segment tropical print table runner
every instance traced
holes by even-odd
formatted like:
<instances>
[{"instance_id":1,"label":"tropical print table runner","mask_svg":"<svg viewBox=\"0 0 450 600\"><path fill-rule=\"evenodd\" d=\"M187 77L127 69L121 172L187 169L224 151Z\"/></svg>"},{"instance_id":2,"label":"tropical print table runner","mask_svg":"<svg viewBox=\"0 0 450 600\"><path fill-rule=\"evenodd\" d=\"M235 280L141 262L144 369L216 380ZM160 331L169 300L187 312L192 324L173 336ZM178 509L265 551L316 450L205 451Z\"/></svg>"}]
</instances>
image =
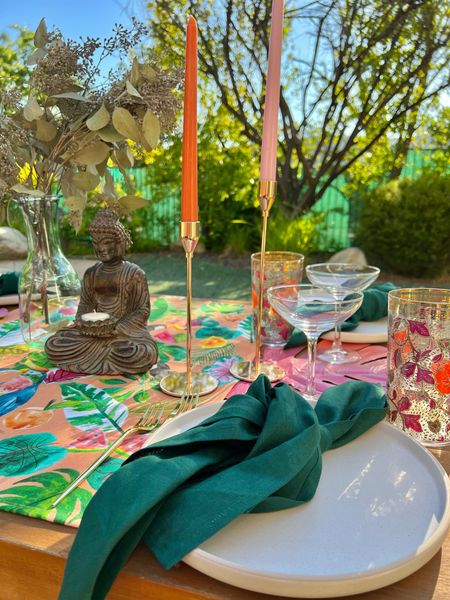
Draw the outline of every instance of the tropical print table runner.
<instances>
[{"instance_id":1,"label":"tropical print table runner","mask_svg":"<svg viewBox=\"0 0 450 600\"><path fill-rule=\"evenodd\" d=\"M164 401L170 406L175 401L159 391L158 380L170 369L182 371L185 367L186 349L186 302L183 297L166 297L154 298L148 327L159 347L159 362L152 371L143 375L114 376L89 376L57 369L49 362L44 351L32 349L21 343L0 347L0 509L77 527L87 503L106 477L120 466L129 454L142 447L148 436L136 435L129 437L115 453L81 485L54 509L50 506L57 496L119 436L122 431L133 424L142 416L150 402ZM193 366L195 370L212 373L219 380L219 389L200 401L224 399L236 381L228 372L231 361L252 359L254 348L251 339L250 306L241 302L195 301L193 313ZM13 310L0 324L0 341L17 340L19 331L18 312ZM62 312L61 318L76 312L76 302L68 301Z\"/></svg>"},{"instance_id":2,"label":"tropical print table runner","mask_svg":"<svg viewBox=\"0 0 450 600\"><path fill-rule=\"evenodd\" d=\"M13 339L14 345L0 345L0 509L77 527L90 499L103 482L127 457L145 444L149 435L135 435L129 438L82 484L52 510L51 504L61 492L105 450L127 428L132 425L144 414L149 402L165 402L169 411L176 399L164 395L159 389L159 380L169 369L181 371L185 370L186 348L186 301L184 297L162 296L153 300L148 327L159 347L159 361L149 374L122 376L93 376L64 371L51 365L43 350L31 349L20 341L17 309L0 319L0 344ZM212 373L219 381L219 389L199 402L220 401L232 393L245 392L249 384L235 380L228 371L233 360L247 360L253 357L251 304L233 301L195 301L193 309L193 370ZM336 368L318 360L316 378L319 391L354 378L384 384L386 375L386 347L354 343L361 356L361 362ZM305 382L307 363L306 347L287 349L265 349L264 359L277 361L286 371L284 381L300 389ZM62 319L76 312L76 302L68 301L61 314ZM331 342L321 341L318 347L327 348Z\"/></svg>"}]
</instances>

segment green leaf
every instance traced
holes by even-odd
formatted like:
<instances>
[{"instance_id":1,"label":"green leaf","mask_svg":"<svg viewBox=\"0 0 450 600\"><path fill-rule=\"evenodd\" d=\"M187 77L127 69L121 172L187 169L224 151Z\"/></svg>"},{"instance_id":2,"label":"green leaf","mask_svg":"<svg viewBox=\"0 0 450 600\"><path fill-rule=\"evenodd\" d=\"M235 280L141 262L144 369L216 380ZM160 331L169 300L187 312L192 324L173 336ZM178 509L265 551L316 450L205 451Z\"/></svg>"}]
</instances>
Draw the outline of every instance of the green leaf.
<instances>
[{"instance_id":1,"label":"green leaf","mask_svg":"<svg viewBox=\"0 0 450 600\"><path fill-rule=\"evenodd\" d=\"M80 473L75 469L63 468L49 472L38 474L21 480L9 488L0 491L0 507L5 510L37 518L48 519L49 514L54 510L50 505ZM74 521L80 518L93 494L79 486L70 493L57 507L55 517L55 522L64 523Z\"/></svg>"},{"instance_id":2,"label":"green leaf","mask_svg":"<svg viewBox=\"0 0 450 600\"><path fill-rule=\"evenodd\" d=\"M40 141L49 142L53 140L56 136L58 132L57 127L52 123L43 119L39 119L36 124L36 136Z\"/></svg>"},{"instance_id":3,"label":"green leaf","mask_svg":"<svg viewBox=\"0 0 450 600\"><path fill-rule=\"evenodd\" d=\"M215 337L220 337L226 339L232 339L237 337L241 334L239 332L224 326L218 326L214 327L202 327L197 330L195 337L203 339L214 336Z\"/></svg>"},{"instance_id":4,"label":"green leaf","mask_svg":"<svg viewBox=\"0 0 450 600\"><path fill-rule=\"evenodd\" d=\"M101 382L102 383L110 385L124 385L124 383L125 383L123 379L113 378L108 378L106 379L102 379L100 380Z\"/></svg>"},{"instance_id":5,"label":"green leaf","mask_svg":"<svg viewBox=\"0 0 450 600\"><path fill-rule=\"evenodd\" d=\"M253 341L253 317L252 315L248 315L247 317L238 323L238 325L237 329L243 337L250 340L251 341Z\"/></svg>"},{"instance_id":6,"label":"green leaf","mask_svg":"<svg viewBox=\"0 0 450 600\"><path fill-rule=\"evenodd\" d=\"M21 354L28 351L29 350L29 346L27 345L23 345L15 344L11 346L4 346L0 347L0 355Z\"/></svg>"},{"instance_id":7,"label":"green leaf","mask_svg":"<svg viewBox=\"0 0 450 600\"><path fill-rule=\"evenodd\" d=\"M132 400L137 403L143 403L149 401L149 394L148 390L146 390L142 389L132 395Z\"/></svg>"},{"instance_id":8,"label":"green leaf","mask_svg":"<svg viewBox=\"0 0 450 600\"><path fill-rule=\"evenodd\" d=\"M74 100L84 102L91 102L90 98L80 93L76 92L63 92L65 93L61 93L53 95L52 98L62 98Z\"/></svg>"},{"instance_id":9,"label":"green leaf","mask_svg":"<svg viewBox=\"0 0 450 600\"><path fill-rule=\"evenodd\" d=\"M132 96L137 97L142 99L142 97L141 95L131 82L128 80L126 80L126 89L128 94Z\"/></svg>"},{"instance_id":10,"label":"green leaf","mask_svg":"<svg viewBox=\"0 0 450 600\"><path fill-rule=\"evenodd\" d=\"M229 303L215 302L208 302L200 307L201 312L207 313L215 313L226 314L235 313L239 314L243 312L245 306L236 304Z\"/></svg>"},{"instance_id":11,"label":"green leaf","mask_svg":"<svg viewBox=\"0 0 450 600\"><path fill-rule=\"evenodd\" d=\"M130 139L136 142L139 142L141 137L139 128L135 120L129 111L124 108L120 107L116 107L113 112L112 119L113 125L117 131L125 137Z\"/></svg>"},{"instance_id":12,"label":"green leaf","mask_svg":"<svg viewBox=\"0 0 450 600\"><path fill-rule=\"evenodd\" d=\"M36 48L28 57L26 61L26 64L31 66L38 63L41 60L47 55L47 51L45 49L41 48Z\"/></svg>"},{"instance_id":13,"label":"green leaf","mask_svg":"<svg viewBox=\"0 0 450 600\"><path fill-rule=\"evenodd\" d=\"M101 129L107 126L110 121L111 117L109 112L103 103L100 108L90 117L86 120L86 126L92 131L96 131Z\"/></svg>"},{"instance_id":14,"label":"green leaf","mask_svg":"<svg viewBox=\"0 0 450 600\"><path fill-rule=\"evenodd\" d=\"M114 142L121 142L124 138L124 136L117 132L115 128L109 123L107 126L97 131L98 136L104 141L109 143Z\"/></svg>"},{"instance_id":15,"label":"green leaf","mask_svg":"<svg viewBox=\"0 0 450 600\"><path fill-rule=\"evenodd\" d=\"M123 460L116 458L109 458L101 464L87 479L88 482L91 487L96 490L102 485L106 478L114 472L117 471L123 462Z\"/></svg>"},{"instance_id":16,"label":"green leaf","mask_svg":"<svg viewBox=\"0 0 450 600\"><path fill-rule=\"evenodd\" d=\"M155 148L158 144L161 132L160 121L152 111L148 109L145 114L143 121L142 128L143 137L150 150Z\"/></svg>"},{"instance_id":17,"label":"green leaf","mask_svg":"<svg viewBox=\"0 0 450 600\"><path fill-rule=\"evenodd\" d=\"M30 95L23 109L23 114L26 120L30 122L41 117L44 113L44 109L40 106L36 99L33 95Z\"/></svg>"},{"instance_id":18,"label":"green leaf","mask_svg":"<svg viewBox=\"0 0 450 600\"><path fill-rule=\"evenodd\" d=\"M45 370L49 370L55 367L53 364L48 358L45 351L35 351L29 353L27 358L26 363L31 365L32 368L36 366L41 369Z\"/></svg>"},{"instance_id":19,"label":"green leaf","mask_svg":"<svg viewBox=\"0 0 450 600\"><path fill-rule=\"evenodd\" d=\"M128 414L128 409L123 404L118 402L109 395L104 390L94 387L93 385L73 382L73 383L61 385L61 392L63 400L52 405L52 409L59 408L65 409L65 415L67 420L74 426L84 430L88 430L96 427L100 427L105 431L112 431L117 430L122 432L121 426L124 422Z\"/></svg>"},{"instance_id":20,"label":"green leaf","mask_svg":"<svg viewBox=\"0 0 450 600\"><path fill-rule=\"evenodd\" d=\"M151 311L150 318L149 316L149 321L152 322L156 321L162 318L166 314L169 309L169 305L167 301L163 298L158 298L152 302Z\"/></svg>"},{"instance_id":21,"label":"green leaf","mask_svg":"<svg viewBox=\"0 0 450 600\"><path fill-rule=\"evenodd\" d=\"M44 197L45 193L40 190L32 189L25 186L21 184L17 184L13 186L12 185L11 190L21 194L29 195L35 197Z\"/></svg>"},{"instance_id":22,"label":"green leaf","mask_svg":"<svg viewBox=\"0 0 450 600\"><path fill-rule=\"evenodd\" d=\"M129 147L127 146L124 148L118 148L113 152L113 157L120 169L120 167L125 169L134 166L134 157Z\"/></svg>"},{"instance_id":23,"label":"green leaf","mask_svg":"<svg viewBox=\"0 0 450 600\"><path fill-rule=\"evenodd\" d=\"M78 189L86 192L94 189L98 185L100 180L98 175L91 173L87 171L81 171L74 174L72 178L72 182Z\"/></svg>"},{"instance_id":24,"label":"green leaf","mask_svg":"<svg viewBox=\"0 0 450 600\"><path fill-rule=\"evenodd\" d=\"M134 57L132 62L132 66L130 74L130 81L133 86L136 86L139 82L140 76L139 65L138 60Z\"/></svg>"},{"instance_id":25,"label":"green leaf","mask_svg":"<svg viewBox=\"0 0 450 600\"><path fill-rule=\"evenodd\" d=\"M40 22L35 32L34 37L34 44L36 48L43 48L48 41L49 37L48 38L48 33L44 17Z\"/></svg>"},{"instance_id":26,"label":"green leaf","mask_svg":"<svg viewBox=\"0 0 450 600\"><path fill-rule=\"evenodd\" d=\"M127 210L130 211L148 206L149 201L147 199L132 195L128 195L121 197L118 201L121 206Z\"/></svg>"},{"instance_id":27,"label":"green leaf","mask_svg":"<svg viewBox=\"0 0 450 600\"><path fill-rule=\"evenodd\" d=\"M1 324L0 327L0 337L4 336L13 331L15 331L19 329L19 322L16 320L12 321L7 321Z\"/></svg>"},{"instance_id":28,"label":"green leaf","mask_svg":"<svg viewBox=\"0 0 450 600\"><path fill-rule=\"evenodd\" d=\"M157 344L158 348L159 358L160 362L168 362L172 357L175 361L182 360L186 358L186 348L181 346L173 345L168 345L155 340Z\"/></svg>"},{"instance_id":29,"label":"green leaf","mask_svg":"<svg viewBox=\"0 0 450 600\"><path fill-rule=\"evenodd\" d=\"M85 207L86 203L86 198L85 198L81 196L69 196L65 198L64 203L66 207L70 210L75 211L83 211Z\"/></svg>"},{"instance_id":30,"label":"green leaf","mask_svg":"<svg viewBox=\"0 0 450 600\"><path fill-rule=\"evenodd\" d=\"M174 335L175 341L179 343L180 342L184 342L187 338L187 334L185 333L179 333Z\"/></svg>"},{"instance_id":31,"label":"green leaf","mask_svg":"<svg viewBox=\"0 0 450 600\"><path fill-rule=\"evenodd\" d=\"M116 401L123 403L130 399L133 395L135 390L131 389L115 388L108 388L108 393L113 396Z\"/></svg>"},{"instance_id":32,"label":"green leaf","mask_svg":"<svg viewBox=\"0 0 450 600\"><path fill-rule=\"evenodd\" d=\"M149 65L144 63L139 63L139 70L142 76L149 81L153 80L157 77L157 73L155 69Z\"/></svg>"},{"instance_id":33,"label":"green leaf","mask_svg":"<svg viewBox=\"0 0 450 600\"><path fill-rule=\"evenodd\" d=\"M67 450L61 447L50 445L57 439L52 433L37 433L35 434L26 434L0 440L0 475L9 476L15 476L28 474L45 468L59 461L67 454Z\"/></svg>"},{"instance_id":34,"label":"green leaf","mask_svg":"<svg viewBox=\"0 0 450 600\"><path fill-rule=\"evenodd\" d=\"M110 147L105 143L101 141L96 141L89 144L74 154L73 158L79 163L85 165L96 165L101 163L107 159L109 155L110 151Z\"/></svg>"}]
</instances>

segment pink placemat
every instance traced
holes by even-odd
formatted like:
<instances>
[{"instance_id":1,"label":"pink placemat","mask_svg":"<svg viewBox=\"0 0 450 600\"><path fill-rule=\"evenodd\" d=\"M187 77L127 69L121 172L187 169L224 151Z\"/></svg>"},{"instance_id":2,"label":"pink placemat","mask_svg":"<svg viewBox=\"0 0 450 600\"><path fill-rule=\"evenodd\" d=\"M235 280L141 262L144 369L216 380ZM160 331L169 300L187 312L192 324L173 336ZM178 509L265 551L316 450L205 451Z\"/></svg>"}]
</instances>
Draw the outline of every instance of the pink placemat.
<instances>
[{"instance_id":1,"label":"pink placemat","mask_svg":"<svg viewBox=\"0 0 450 600\"><path fill-rule=\"evenodd\" d=\"M316 363L316 382L317 390L321 392L331 386L354 380L360 380L382 385L386 388L386 372L387 350L386 346L362 344L344 344L345 349L358 351L361 357L359 361L342 365L332 365L318 359ZM307 346L288 350L276 349L267 349L264 353L264 360L276 362L284 368L286 374L283 381L291 385L300 391L306 386L307 368ZM250 384L243 382L239 382L233 388L232 393L244 393ZM318 354L322 351L329 349L333 343L329 341L323 340L318 343Z\"/></svg>"}]
</instances>

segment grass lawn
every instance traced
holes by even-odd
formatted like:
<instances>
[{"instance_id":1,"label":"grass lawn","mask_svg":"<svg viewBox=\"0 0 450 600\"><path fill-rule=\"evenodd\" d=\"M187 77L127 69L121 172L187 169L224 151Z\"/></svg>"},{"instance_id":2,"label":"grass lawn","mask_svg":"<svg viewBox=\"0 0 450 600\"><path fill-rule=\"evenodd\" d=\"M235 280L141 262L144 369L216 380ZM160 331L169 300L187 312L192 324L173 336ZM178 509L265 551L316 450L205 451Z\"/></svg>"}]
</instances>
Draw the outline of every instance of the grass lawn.
<instances>
[{"instance_id":1,"label":"grass lawn","mask_svg":"<svg viewBox=\"0 0 450 600\"><path fill-rule=\"evenodd\" d=\"M213 260L205 257L200 254L194 254L192 270L193 290L193 298L224 299L250 300L250 259L247 265L245 259L240 260L240 265L234 260L234 266L227 264L227 259L222 259L218 257ZM186 295L186 261L184 253L180 252L156 253L130 256L130 260L142 267L146 272L151 294Z\"/></svg>"},{"instance_id":2,"label":"grass lawn","mask_svg":"<svg viewBox=\"0 0 450 600\"><path fill-rule=\"evenodd\" d=\"M222 256L210 254L195 253L193 260L193 296L198 298L250 300L250 255L239 257ZM184 254L181 249L168 252L159 252L130 256L129 259L138 264L145 270L149 282L151 294L186 295L186 262ZM425 287L450 288L450 276L446 275L434 279L428 278L421 279L388 273L382 271L379 278L378 282L391 281L400 287ZM328 257L309 257L308 263L325 261Z\"/></svg>"}]
</instances>

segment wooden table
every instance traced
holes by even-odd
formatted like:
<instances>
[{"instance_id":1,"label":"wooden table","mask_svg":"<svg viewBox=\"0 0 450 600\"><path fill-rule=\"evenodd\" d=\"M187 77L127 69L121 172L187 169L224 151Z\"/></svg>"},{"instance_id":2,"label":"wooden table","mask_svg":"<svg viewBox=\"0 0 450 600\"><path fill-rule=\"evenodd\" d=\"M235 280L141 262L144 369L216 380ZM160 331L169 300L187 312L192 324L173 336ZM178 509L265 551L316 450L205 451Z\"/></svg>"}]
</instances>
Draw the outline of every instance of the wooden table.
<instances>
[{"instance_id":1,"label":"wooden table","mask_svg":"<svg viewBox=\"0 0 450 600\"><path fill-rule=\"evenodd\" d=\"M0 600L52 600L57 598L63 574L66 558L76 533L75 529L0 511ZM157 562L143 544L135 552L117 579L107 599L109 600L274 600L274 596L249 592L221 583L182 564L166 572ZM394 599L401 600L448 600L450 596L450 533L441 550L421 569L404 580L383 589L350 597L356 600ZM450 447L433 452L448 473L450 469Z\"/></svg>"}]
</instances>

